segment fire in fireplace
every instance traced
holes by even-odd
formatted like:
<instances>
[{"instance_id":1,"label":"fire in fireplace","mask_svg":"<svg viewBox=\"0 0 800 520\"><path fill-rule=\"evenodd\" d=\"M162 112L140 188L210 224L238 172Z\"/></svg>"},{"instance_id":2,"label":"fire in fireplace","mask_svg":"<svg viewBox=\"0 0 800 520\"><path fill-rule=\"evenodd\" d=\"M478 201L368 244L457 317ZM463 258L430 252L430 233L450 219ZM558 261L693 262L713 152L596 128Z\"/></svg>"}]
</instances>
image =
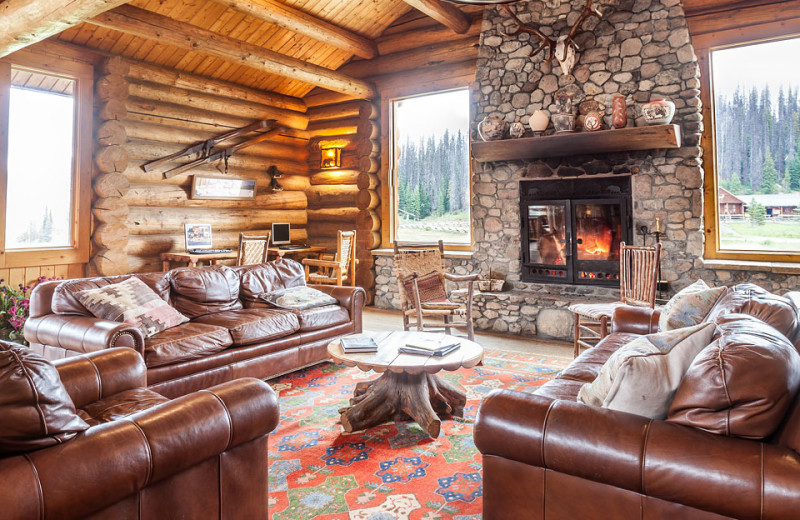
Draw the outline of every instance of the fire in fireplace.
<instances>
[{"instance_id":1,"label":"fire in fireplace","mask_svg":"<svg viewBox=\"0 0 800 520\"><path fill-rule=\"evenodd\" d=\"M631 197L630 178L626 177L575 179L555 181L521 181L521 192L523 281L616 286L619 284L619 249L621 241L631 242L632 226L630 216Z\"/></svg>"}]
</instances>

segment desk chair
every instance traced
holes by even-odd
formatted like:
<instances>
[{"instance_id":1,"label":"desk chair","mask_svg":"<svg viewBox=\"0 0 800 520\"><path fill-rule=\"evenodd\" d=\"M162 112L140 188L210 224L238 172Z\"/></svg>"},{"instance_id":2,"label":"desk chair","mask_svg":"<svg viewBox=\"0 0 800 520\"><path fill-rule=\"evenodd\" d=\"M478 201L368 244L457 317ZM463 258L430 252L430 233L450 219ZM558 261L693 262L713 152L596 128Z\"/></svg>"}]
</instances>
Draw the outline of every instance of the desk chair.
<instances>
[{"instance_id":1,"label":"desk chair","mask_svg":"<svg viewBox=\"0 0 800 520\"><path fill-rule=\"evenodd\" d=\"M271 235L270 232L260 236L249 236L239 233L239 245L237 261L238 266L244 265L261 264L267 261L268 248Z\"/></svg>"},{"instance_id":2,"label":"desk chair","mask_svg":"<svg viewBox=\"0 0 800 520\"><path fill-rule=\"evenodd\" d=\"M356 265L358 261L356 257L356 231L343 231L339 230L337 238L337 250L335 255L321 255L319 259L306 258L301 261L305 268L306 283L337 285L342 287L347 281L349 285L355 285ZM311 267L316 267L315 271L311 272Z\"/></svg>"}]
</instances>

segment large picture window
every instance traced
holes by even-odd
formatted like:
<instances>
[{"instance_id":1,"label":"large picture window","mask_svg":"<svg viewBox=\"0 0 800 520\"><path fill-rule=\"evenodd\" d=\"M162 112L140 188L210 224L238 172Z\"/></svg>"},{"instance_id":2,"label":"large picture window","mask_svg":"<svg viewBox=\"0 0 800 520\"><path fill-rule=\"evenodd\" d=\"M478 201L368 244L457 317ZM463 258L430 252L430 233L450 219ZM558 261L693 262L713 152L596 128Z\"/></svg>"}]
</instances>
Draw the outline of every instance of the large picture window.
<instances>
[{"instance_id":1,"label":"large picture window","mask_svg":"<svg viewBox=\"0 0 800 520\"><path fill-rule=\"evenodd\" d=\"M91 95L92 71L90 66L71 62L63 64L47 62L45 58L29 53L16 53L0 63L0 138L5 141L0 148L1 196L5 203L2 215L2 265L8 267L86 262L88 258L88 180L90 175Z\"/></svg>"},{"instance_id":2,"label":"large picture window","mask_svg":"<svg viewBox=\"0 0 800 520\"><path fill-rule=\"evenodd\" d=\"M712 257L750 259L800 259L800 72L786 65L800 53L800 37L772 41L738 44L710 50L708 56L713 113L714 148L713 169L716 202L707 206L714 214L705 217L715 219L716 243L707 244L706 253Z\"/></svg>"},{"instance_id":3,"label":"large picture window","mask_svg":"<svg viewBox=\"0 0 800 520\"><path fill-rule=\"evenodd\" d=\"M469 93L467 88L395 100L391 103L392 119L394 210L394 239L406 242L435 242L441 239L447 244L466 245L471 243L470 220L470 179L468 149L469 109Z\"/></svg>"}]
</instances>

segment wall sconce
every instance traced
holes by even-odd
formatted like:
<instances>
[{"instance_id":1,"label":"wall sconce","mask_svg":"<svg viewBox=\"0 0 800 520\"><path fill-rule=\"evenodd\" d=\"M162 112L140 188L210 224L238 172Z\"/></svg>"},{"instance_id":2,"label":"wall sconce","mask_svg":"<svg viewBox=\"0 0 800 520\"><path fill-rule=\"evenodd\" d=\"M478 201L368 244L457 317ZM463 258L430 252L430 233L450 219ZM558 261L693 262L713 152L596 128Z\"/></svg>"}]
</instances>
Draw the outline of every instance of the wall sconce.
<instances>
[{"instance_id":1,"label":"wall sconce","mask_svg":"<svg viewBox=\"0 0 800 520\"><path fill-rule=\"evenodd\" d=\"M321 160L320 169L335 169L341 167L341 147L326 147L321 149Z\"/></svg>"}]
</instances>

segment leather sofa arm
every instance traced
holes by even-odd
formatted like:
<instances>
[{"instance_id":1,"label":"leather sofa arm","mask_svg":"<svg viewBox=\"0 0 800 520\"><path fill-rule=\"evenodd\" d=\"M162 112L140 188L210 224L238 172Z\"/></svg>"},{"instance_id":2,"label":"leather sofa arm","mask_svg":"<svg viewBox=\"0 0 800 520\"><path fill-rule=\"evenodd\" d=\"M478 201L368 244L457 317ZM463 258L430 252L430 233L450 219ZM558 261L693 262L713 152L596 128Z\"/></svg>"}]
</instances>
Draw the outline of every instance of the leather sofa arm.
<instances>
[{"instance_id":1,"label":"leather sofa arm","mask_svg":"<svg viewBox=\"0 0 800 520\"><path fill-rule=\"evenodd\" d=\"M87 353L114 347L128 347L144 354L144 339L140 330L127 324L85 316L50 314L43 316L30 318L26 321L24 329L24 336L27 341L44 345L56 346L79 353Z\"/></svg>"},{"instance_id":2,"label":"leather sofa arm","mask_svg":"<svg viewBox=\"0 0 800 520\"><path fill-rule=\"evenodd\" d=\"M362 287L326 285L322 284L312 284L308 286L318 290L335 298L341 306L348 310L351 320L355 323L355 328L354 332L362 332L362 312L366 299L366 292Z\"/></svg>"},{"instance_id":3,"label":"leather sofa arm","mask_svg":"<svg viewBox=\"0 0 800 520\"><path fill-rule=\"evenodd\" d=\"M643 335L657 332L659 320L661 313L661 309L652 309L645 307L639 307L626 305L617 308L612 317L611 328L612 332L618 332L639 334Z\"/></svg>"},{"instance_id":4,"label":"leather sofa arm","mask_svg":"<svg viewBox=\"0 0 800 520\"><path fill-rule=\"evenodd\" d=\"M141 355L129 348L113 348L55 361L54 363L58 370L60 378L76 407L80 408L90 403L120 392L147 386L146 375L146 367Z\"/></svg>"},{"instance_id":5,"label":"leather sofa arm","mask_svg":"<svg viewBox=\"0 0 800 520\"><path fill-rule=\"evenodd\" d=\"M247 377L179 398L120 420L93 427L69 441L53 447L0 460L0 501L8 518L39 518L44 510L48 518L64 519L83 518L132 495L153 484L167 479L239 445L264 437L266 451L266 435L277 425L279 413L276 395L266 383Z\"/></svg>"},{"instance_id":6,"label":"leather sofa arm","mask_svg":"<svg viewBox=\"0 0 800 520\"><path fill-rule=\"evenodd\" d=\"M491 392L481 405L474 429L475 444L482 454L496 456L727 516L742 518L789 518L796 514L796 504L800 502L800 489L795 485L800 478L800 455L790 449L757 441L726 437L663 421L655 421L639 416L531 394L501 390Z\"/></svg>"}]
</instances>

